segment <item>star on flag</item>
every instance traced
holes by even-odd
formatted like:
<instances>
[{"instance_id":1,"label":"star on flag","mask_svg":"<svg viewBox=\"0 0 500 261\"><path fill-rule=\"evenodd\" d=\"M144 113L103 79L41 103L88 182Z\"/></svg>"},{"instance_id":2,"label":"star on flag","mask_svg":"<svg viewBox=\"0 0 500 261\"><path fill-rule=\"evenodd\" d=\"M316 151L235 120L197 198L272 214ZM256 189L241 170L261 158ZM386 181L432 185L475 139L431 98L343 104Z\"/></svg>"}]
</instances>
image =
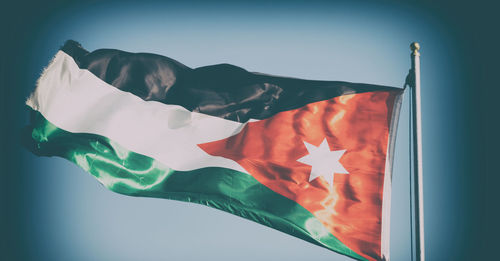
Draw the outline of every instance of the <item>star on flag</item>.
<instances>
[{"instance_id":1,"label":"star on flag","mask_svg":"<svg viewBox=\"0 0 500 261\"><path fill-rule=\"evenodd\" d=\"M325 138L319 146L317 147L304 141L306 147L309 154L297 160L302 163L312 166L310 174L309 181L311 181L319 177L323 177L329 184L333 186L334 175L335 173L342 174L350 174L342 165L339 161L342 156L346 150L330 150L328 142Z\"/></svg>"}]
</instances>

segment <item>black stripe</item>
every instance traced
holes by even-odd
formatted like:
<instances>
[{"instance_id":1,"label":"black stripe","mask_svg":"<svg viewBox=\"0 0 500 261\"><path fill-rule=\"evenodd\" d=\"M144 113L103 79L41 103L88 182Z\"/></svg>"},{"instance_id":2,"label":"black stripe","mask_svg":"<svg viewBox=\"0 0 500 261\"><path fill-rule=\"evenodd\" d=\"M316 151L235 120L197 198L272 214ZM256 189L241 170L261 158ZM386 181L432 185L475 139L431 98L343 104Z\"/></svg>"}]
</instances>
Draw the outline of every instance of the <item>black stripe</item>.
<instances>
[{"instance_id":1,"label":"black stripe","mask_svg":"<svg viewBox=\"0 0 500 261\"><path fill-rule=\"evenodd\" d=\"M237 66L226 64L213 65L192 69L172 59L160 55L145 53L132 53L111 49L100 49L89 53L76 42L69 39L61 49L73 58L81 69L87 69L98 77L111 85L124 91L130 92L148 101L154 101L182 106L189 110L240 122L247 122L250 118L257 119L263 119L268 118L279 112L298 108L310 103L348 94L376 91L402 91L402 89L392 87L335 81L322 81L306 80L251 73Z\"/></svg>"}]
</instances>

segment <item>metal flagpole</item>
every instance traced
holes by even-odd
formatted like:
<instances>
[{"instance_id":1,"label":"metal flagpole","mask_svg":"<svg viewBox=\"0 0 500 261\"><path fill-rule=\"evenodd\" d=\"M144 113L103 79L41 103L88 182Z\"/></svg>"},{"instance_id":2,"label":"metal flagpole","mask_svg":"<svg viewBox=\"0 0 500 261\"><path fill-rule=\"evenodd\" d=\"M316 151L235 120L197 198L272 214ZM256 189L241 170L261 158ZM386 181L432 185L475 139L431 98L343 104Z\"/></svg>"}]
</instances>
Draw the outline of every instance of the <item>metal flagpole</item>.
<instances>
[{"instance_id":1,"label":"metal flagpole","mask_svg":"<svg viewBox=\"0 0 500 261\"><path fill-rule=\"evenodd\" d=\"M422 141L421 118L421 104L420 81L420 54L419 52L420 46L417 42L413 42L410 46L412 52L411 57L412 64L411 67L413 81L410 81L412 98L411 100L412 106L411 110L412 118L413 136L412 134L413 160L413 187L414 211L415 223L414 227L415 241L415 256L417 261L425 261L424 228L424 216L423 193L422 160Z\"/></svg>"}]
</instances>

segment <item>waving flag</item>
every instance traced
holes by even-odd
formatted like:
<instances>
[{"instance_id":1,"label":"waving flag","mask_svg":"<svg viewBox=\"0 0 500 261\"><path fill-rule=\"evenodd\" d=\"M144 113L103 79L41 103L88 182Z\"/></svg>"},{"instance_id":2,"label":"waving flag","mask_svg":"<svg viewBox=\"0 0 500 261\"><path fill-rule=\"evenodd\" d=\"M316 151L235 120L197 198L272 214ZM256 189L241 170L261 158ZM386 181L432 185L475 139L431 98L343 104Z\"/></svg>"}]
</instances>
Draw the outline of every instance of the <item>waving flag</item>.
<instances>
[{"instance_id":1,"label":"waving flag","mask_svg":"<svg viewBox=\"0 0 500 261\"><path fill-rule=\"evenodd\" d=\"M388 260L390 203L391 161L402 89L382 86L332 81L313 81L251 73L234 65L222 64L192 69L172 59L160 55L105 49L89 52L73 41L68 41L55 56L38 81L36 89L26 101L31 110L31 123L26 129L26 146L37 155L63 157L79 165L110 190L127 195L164 198L199 203L246 218L358 260Z\"/></svg>"}]
</instances>

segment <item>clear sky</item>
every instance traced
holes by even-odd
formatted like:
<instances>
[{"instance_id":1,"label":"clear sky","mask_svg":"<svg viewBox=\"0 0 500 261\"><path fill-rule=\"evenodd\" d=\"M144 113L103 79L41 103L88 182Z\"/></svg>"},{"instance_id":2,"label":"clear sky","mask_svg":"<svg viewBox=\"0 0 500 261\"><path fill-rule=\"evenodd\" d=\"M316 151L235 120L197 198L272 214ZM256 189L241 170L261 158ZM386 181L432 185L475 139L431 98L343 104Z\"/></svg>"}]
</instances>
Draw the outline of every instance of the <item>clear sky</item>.
<instances>
[{"instance_id":1,"label":"clear sky","mask_svg":"<svg viewBox=\"0 0 500 261\"><path fill-rule=\"evenodd\" d=\"M72 39L80 42L89 51L101 48L113 48L133 52L149 52L168 56L192 67L231 62L250 71L309 79L349 81L402 87L410 66L410 42L417 41L421 43L425 219L427 254L430 260L459 260L459 252L451 251L460 245L465 218L460 216L463 180L454 176L464 168L460 159L464 149L460 140L463 126L454 110L462 105L463 90L455 88L463 71L458 62L453 44L454 39L440 18L423 8L392 4L348 3L320 4L233 4L222 2L215 4L174 4L151 2L141 4L115 3L70 5L53 12L38 25L26 54L29 58L28 72L23 73L31 85L21 91L24 98L31 91L40 73L65 40ZM89 174L70 162L59 158L37 157L23 149L20 154L25 165L22 175L28 180L25 189L31 193L23 198L27 214L20 218L26 243L31 246L25 258L36 260L328 260L350 260L345 257L253 222L203 206L161 199L127 197L108 191ZM401 113L394 161L391 223L391 256L393 260L409 260L410 251L408 157L408 96L406 92ZM18 106L23 109L20 125L28 123L28 109L22 107L22 96Z\"/></svg>"}]
</instances>

